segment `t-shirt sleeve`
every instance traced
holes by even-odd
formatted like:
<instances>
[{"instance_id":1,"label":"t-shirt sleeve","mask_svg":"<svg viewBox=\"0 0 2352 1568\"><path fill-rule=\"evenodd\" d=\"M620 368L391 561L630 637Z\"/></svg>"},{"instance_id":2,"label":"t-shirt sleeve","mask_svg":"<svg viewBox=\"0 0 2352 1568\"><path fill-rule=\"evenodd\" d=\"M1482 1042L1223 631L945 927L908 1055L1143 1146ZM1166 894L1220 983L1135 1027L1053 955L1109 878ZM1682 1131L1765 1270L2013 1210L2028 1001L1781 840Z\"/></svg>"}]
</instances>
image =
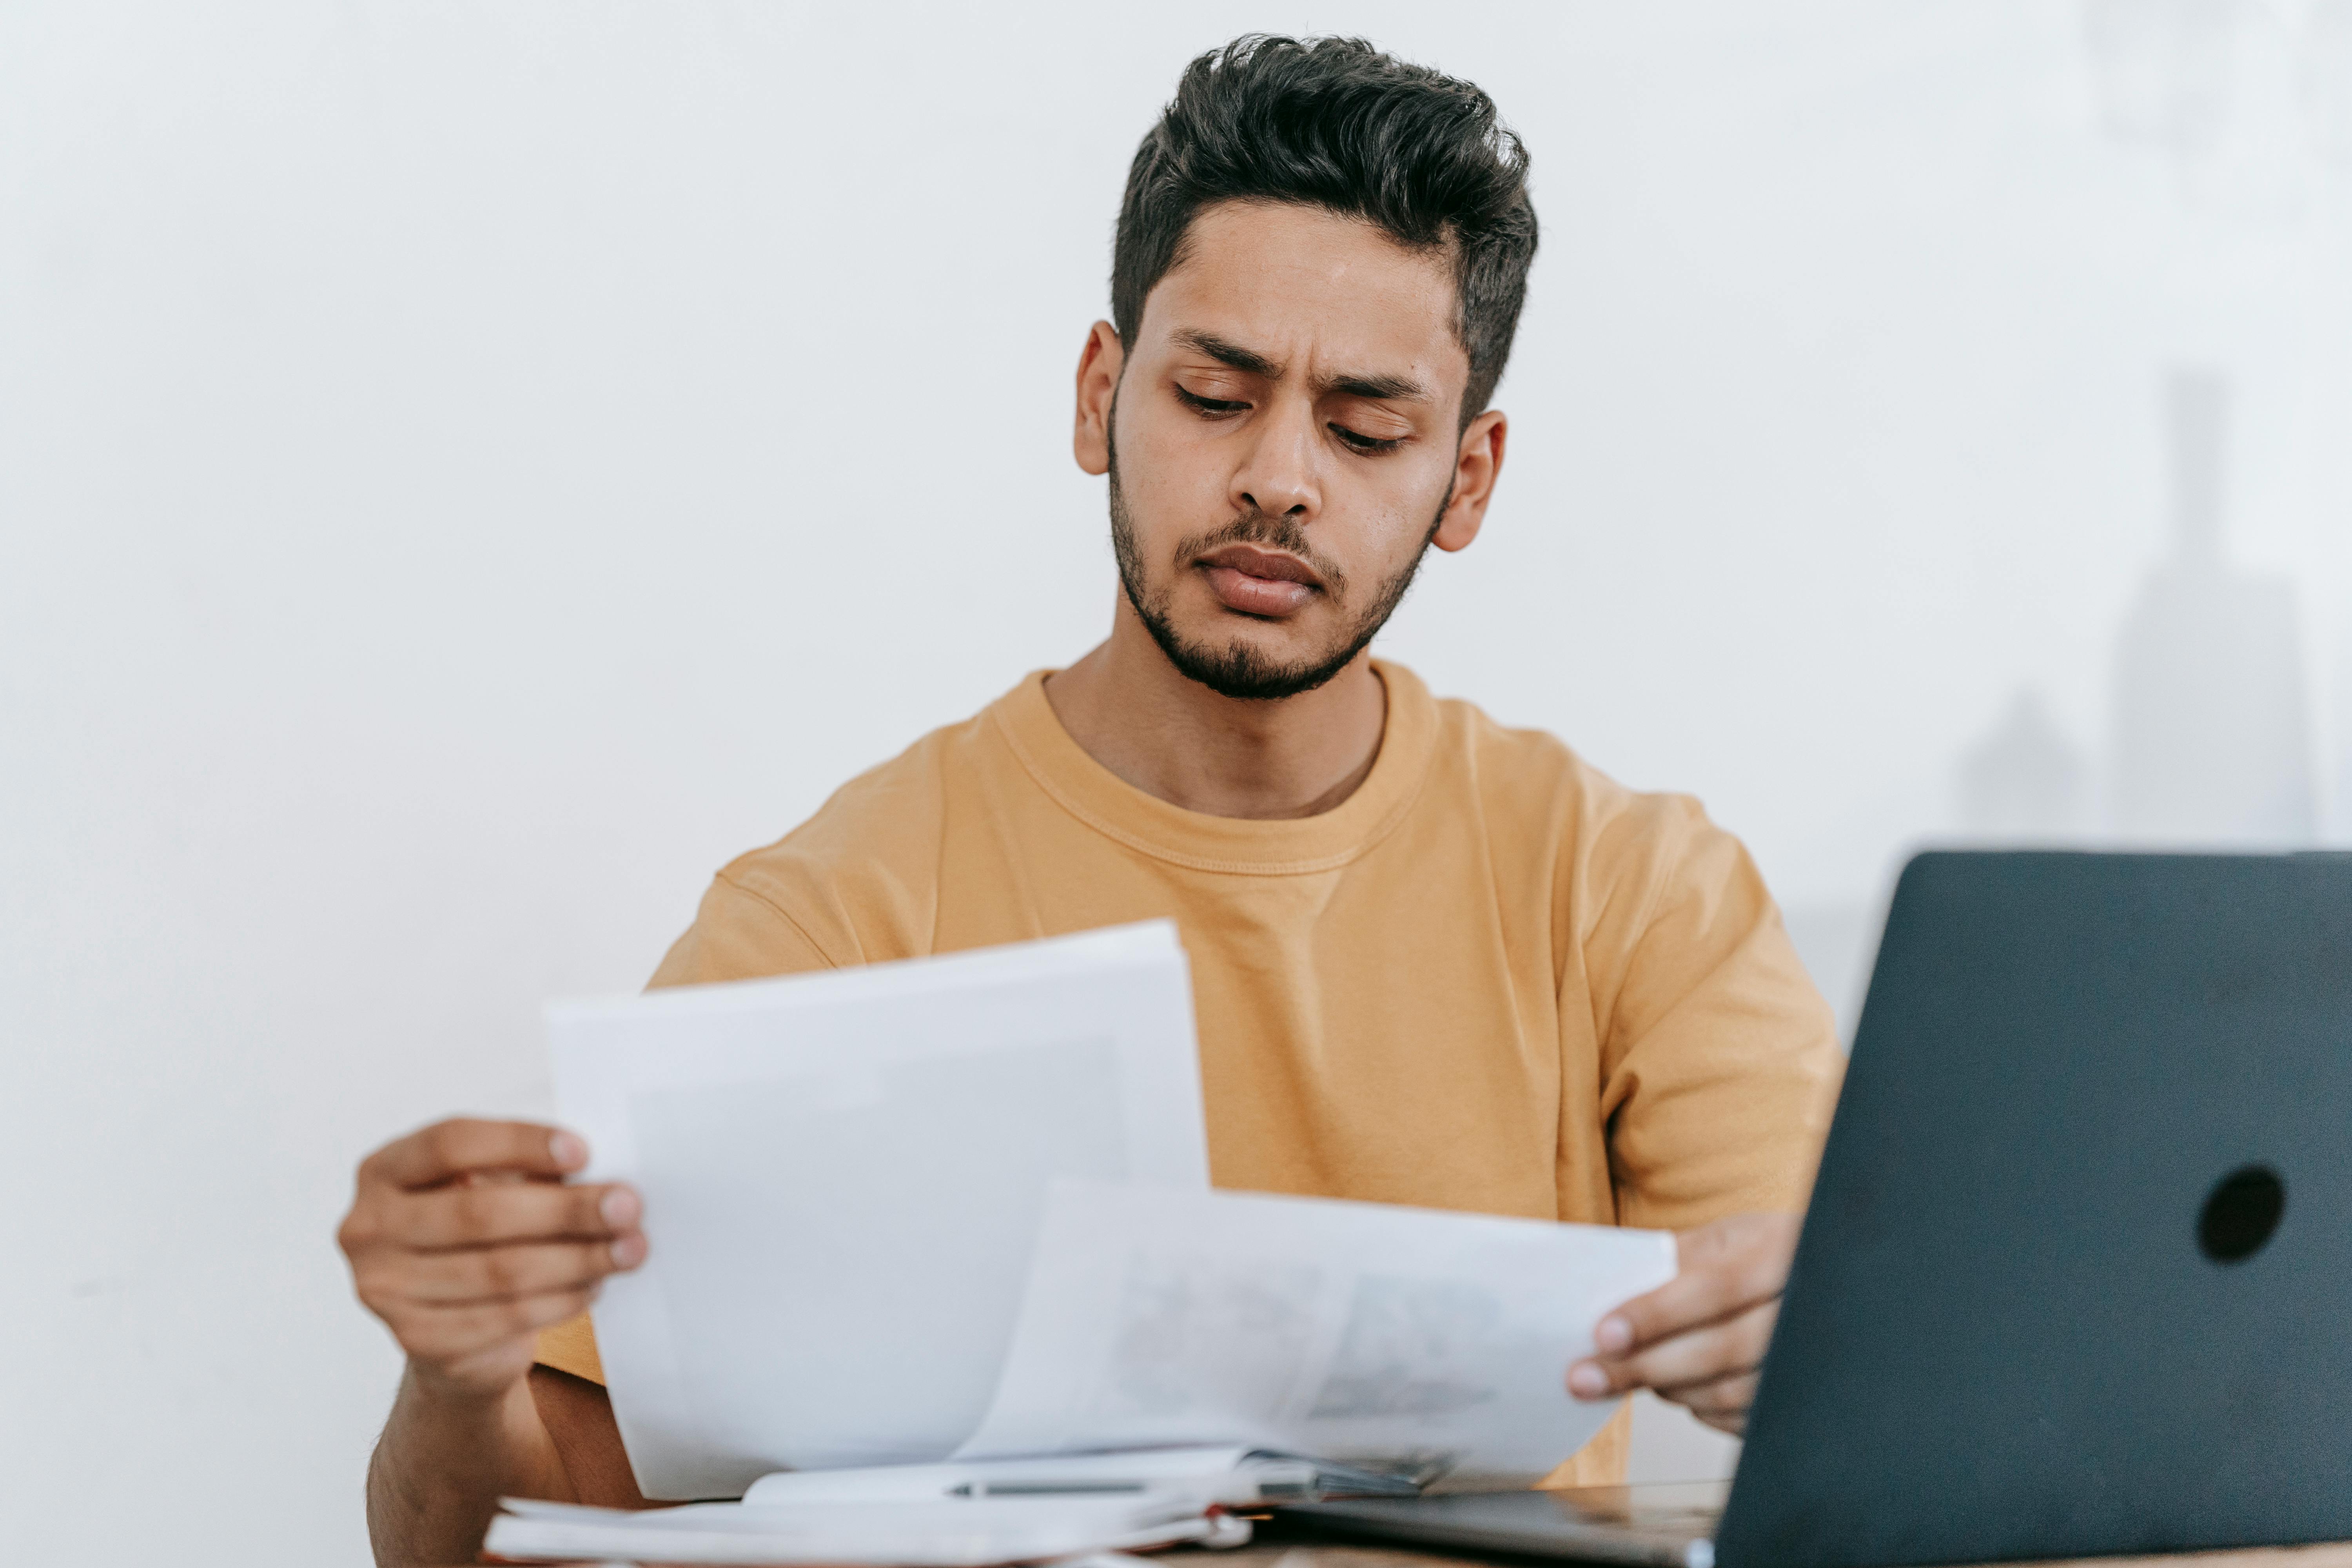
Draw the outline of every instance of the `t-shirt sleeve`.
<instances>
[{"instance_id":1,"label":"t-shirt sleeve","mask_svg":"<svg viewBox=\"0 0 2352 1568\"><path fill-rule=\"evenodd\" d=\"M744 886L722 871L706 892L691 927L673 944L649 983L648 989L808 972L835 966L798 921L772 899ZM535 1359L541 1363L600 1384L605 1380L590 1319L584 1314L540 1332Z\"/></svg>"},{"instance_id":2,"label":"t-shirt sleeve","mask_svg":"<svg viewBox=\"0 0 2352 1568\"><path fill-rule=\"evenodd\" d=\"M1596 933L1601 948L1612 951L1616 983L1601 1036L1601 1107L1620 1224L1681 1230L1739 1211L1801 1211L1806 1201L1844 1065L1832 1016L1805 971L1759 872L1743 846L1684 797L1650 798L1659 816L1642 836L1644 894L1620 906L1635 911L1615 931Z\"/></svg>"},{"instance_id":3,"label":"t-shirt sleeve","mask_svg":"<svg viewBox=\"0 0 2352 1568\"><path fill-rule=\"evenodd\" d=\"M804 973L836 966L836 962L819 946L803 920L794 917L779 900L722 870L706 892L692 925L676 941L647 984L649 989Z\"/></svg>"},{"instance_id":4,"label":"t-shirt sleeve","mask_svg":"<svg viewBox=\"0 0 2352 1568\"><path fill-rule=\"evenodd\" d=\"M538 1363L602 1385L604 1381L599 1352L589 1316L583 1314L539 1332L535 1358Z\"/></svg>"}]
</instances>

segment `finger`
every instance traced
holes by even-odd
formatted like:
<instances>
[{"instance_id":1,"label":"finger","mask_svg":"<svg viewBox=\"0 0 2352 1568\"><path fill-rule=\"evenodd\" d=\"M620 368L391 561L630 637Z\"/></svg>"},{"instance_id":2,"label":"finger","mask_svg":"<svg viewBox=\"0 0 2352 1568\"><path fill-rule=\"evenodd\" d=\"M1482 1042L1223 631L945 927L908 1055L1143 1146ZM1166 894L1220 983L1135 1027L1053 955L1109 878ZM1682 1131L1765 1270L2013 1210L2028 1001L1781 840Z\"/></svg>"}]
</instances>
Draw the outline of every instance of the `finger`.
<instances>
[{"instance_id":1,"label":"finger","mask_svg":"<svg viewBox=\"0 0 2352 1568\"><path fill-rule=\"evenodd\" d=\"M1591 1357L1570 1369L1569 1388L1580 1398L1606 1397L1641 1386L1668 1392L1752 1371L1760 1365L1778 1311L1776 1300L1760 1304L1731 1319L1677 1334L1626 1357Z\"/></svg>"},{"instance_id":2,"label":"finger","mask_svg":"<svg viewBox=\"0 0 2352 1568\"><path fill-rule=\"evenodd\" d=\"M1680 1405L1702 1419L1712 1420L1726 1417L1744 1417L1753 1400L1759 1379L1756 1373L1745 1373L1661 1394L1672 1402Z\"/></svg>"},{"instance_id":3,"label":"finger","mask_svg":"<svg viewBox=\"0 0 2352 1568\"><path fill-rule=\"evenodd\" d=\"M643 1235L633 1233L613 1241L514 1245L415 1255L402 1261L394 1291L415 1303L452 1305L505 1300L552 1291L583 1289L610 1275L635 1268L646 1255Z\"/></svg>"},{"instance_id":4,"label":"finger","mask_svg":"<svg viewBox=\"0 0 2352 1568\"><path fill-rule=\"evenodd\" d=\"M383 1147L361 1165L361 1176L408 1189L429 1188L473 1171L504 1170L554 1180L586 1165L587 1147L575 1134L537 1123L455 1118L429 1126Z\"/></svg>"},{"instance_id":5,"label":"finger","mask_svg":"<svg viewBox=\"0 0 2352 1568\"><path fill-rule=\"evenodd\" d=\"M624 1185L561 1186L532 1183L461 1186L400 1195L385 1206L387 1237L414 1250L467 1247L525 1241L610 1240L635 1229L643 1206L635 1191Z\"/></svg>"},{"instance_id":6,"label":"finger","mask_svg":"<svg viewBox=\"0 0 2352 1568\"><path fill-rule=\"evenodd\" d=\"M1727 1321L1675 1337L1641 1352L1626 1364L1634 1383L1666 1394L1754 1371L1762 1364L1778 1304L1769 1302Z\"/></svg>"},{"instance_id":7,"label":"finger","mask_svg":"<svg viewBox=\"0 0 2352 1568\"><path fill-rule=\"evenodd\" d=\"M1769 1250L1760 1248L1685 1270L1664 1285L1617 1308L1595 1326L1595 1348L1603 1356L1615 1355L1734 1315L1777 1296L1785 1281L1785 1260Z\"/></svg>"},{"instance_id":8,"label":"finger","mask_svg":"<svg viewBox=\"0 0 2352 1568\"><path fill-rule=\"evenodd\" d=\"M403 1314L396 1327L401 1344L411 1355L442 1363L480 1352L576 1317L593 1303L599 1288L592 1286L583 1289L544 1293L507 1301L448 1307L422 1307Z\"/></svg>"}]
</instances>

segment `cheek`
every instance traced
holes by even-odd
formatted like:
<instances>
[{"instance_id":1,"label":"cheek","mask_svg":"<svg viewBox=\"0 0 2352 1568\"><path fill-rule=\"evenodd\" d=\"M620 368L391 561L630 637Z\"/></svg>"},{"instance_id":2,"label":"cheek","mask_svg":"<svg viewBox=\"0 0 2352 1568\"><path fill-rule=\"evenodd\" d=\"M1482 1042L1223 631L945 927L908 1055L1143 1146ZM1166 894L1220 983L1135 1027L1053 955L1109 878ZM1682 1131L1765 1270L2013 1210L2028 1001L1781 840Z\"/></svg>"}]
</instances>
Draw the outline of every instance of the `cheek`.
<instances>
[{"instance_id":1,"label":"cheek","mask_svg":"<svg viewBox=\"0 0 2352 1568\"><path fill-rule=\"evenodd\" d=\"M1391 569L1414 555L1425 542L1446 494L1452 469L1425 460L1408 464L1365 464L1327 489L1327 515L1333 526L1329 532L1345 537L1349 548L1386 562Z\"/></svg>"},{"instance_id":2,"label":"cheek","mask_svg":"<svg viewBox=\"0 0 2352 1568\"><path fill-rule=\"evenodd\" d=\"M1179 538L1220 525L1229 518L1227 467L1203 436L1204 426L1192 419L1123 417L1118 428L1121 486L1136 531L1147 540L1163 535L1171 546Z\"/></svg>"}]
</instances>

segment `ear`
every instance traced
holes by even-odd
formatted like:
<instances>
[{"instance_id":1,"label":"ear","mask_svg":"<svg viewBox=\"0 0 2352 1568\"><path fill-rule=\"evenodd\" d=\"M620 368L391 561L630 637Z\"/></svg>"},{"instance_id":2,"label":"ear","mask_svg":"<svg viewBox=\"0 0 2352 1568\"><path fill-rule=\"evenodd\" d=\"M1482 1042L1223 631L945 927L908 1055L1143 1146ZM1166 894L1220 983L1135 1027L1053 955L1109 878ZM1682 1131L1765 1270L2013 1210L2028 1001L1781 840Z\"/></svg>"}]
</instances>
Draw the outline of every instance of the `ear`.
<instances>
[{"instance_id":1,"label":"ear","mask_svg":"<svg viewBox=\"0 0 2352 1568\"><path fill-rule=\"evenodd\" d=\"M1507 416L1499 411L1490 410L1475 416L1461 438L1451 499L1432 539L1441 550L1454 552L1468 546L1478 534L1504 459L1507 430Z\"/></svg>"},{"instance_id":2,"label":"ear","mask_svg":"<svg viewBox=\"0 0 2352 1568\"><path fill-rule=\"evenodd\" d=\"M1111 438L1110 417L1125 354L1116 331L1108 321L1098 321L1093 324L1078 362L1076 383L1075 458L1082 471L1097 477L1109 468Z\"/></svg>"}]
</instances>

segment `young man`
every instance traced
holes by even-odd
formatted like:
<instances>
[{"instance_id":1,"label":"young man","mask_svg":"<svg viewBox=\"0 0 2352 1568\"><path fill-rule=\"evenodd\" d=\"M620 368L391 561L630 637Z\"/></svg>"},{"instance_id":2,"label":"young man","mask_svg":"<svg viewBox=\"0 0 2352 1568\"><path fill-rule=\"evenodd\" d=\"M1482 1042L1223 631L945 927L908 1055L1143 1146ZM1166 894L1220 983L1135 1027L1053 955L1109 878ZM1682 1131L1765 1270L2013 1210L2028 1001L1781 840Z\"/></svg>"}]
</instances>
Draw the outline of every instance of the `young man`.
<instances>
[{"instance_id":1,"label":"young man","mask_svg":"<svg viewBox=\"0 0 2352 1568\"><path fill-rule=\"evenodd\" d=\"M1566 1398L1650 1386L1733 1431L1748 1404L1841 1065L1830 1022L1746 853L1686 799L1627 793L1541 733L1507 731L1366 653L1430 545L1457 552L1478 534L1506 452L1506 418L1487 406L1508 352L1537 237L1521 149L1478 89L1343 40L1244 39L1194 62L1134 162L1117 232L1112 321L1094 325L1078 361L1075 452L1082 468L1105 476L1122 592L1107 641L843 787L808 824L722 870L654 984L703 983L899 958L1173 916L1192 962L1212 1171L1220 1185L1680 1231L1681 1276L1603 1321L1601 1356L1564 1371ZM583 1312L602 1277L638 1265L660 1225L626 1189L563 1184L585 1153L570 1135L518 1123L444 1122L373 1155L341 1237L362 1295L408 1352L408 1370L371 1472L370 1517L383 1563L469 1558L498 1494L636 1501ZM1623 1418L1562 1468L1563 1481L1602 1483L1622 1471Z\"/></svg>"}]
</instances>

